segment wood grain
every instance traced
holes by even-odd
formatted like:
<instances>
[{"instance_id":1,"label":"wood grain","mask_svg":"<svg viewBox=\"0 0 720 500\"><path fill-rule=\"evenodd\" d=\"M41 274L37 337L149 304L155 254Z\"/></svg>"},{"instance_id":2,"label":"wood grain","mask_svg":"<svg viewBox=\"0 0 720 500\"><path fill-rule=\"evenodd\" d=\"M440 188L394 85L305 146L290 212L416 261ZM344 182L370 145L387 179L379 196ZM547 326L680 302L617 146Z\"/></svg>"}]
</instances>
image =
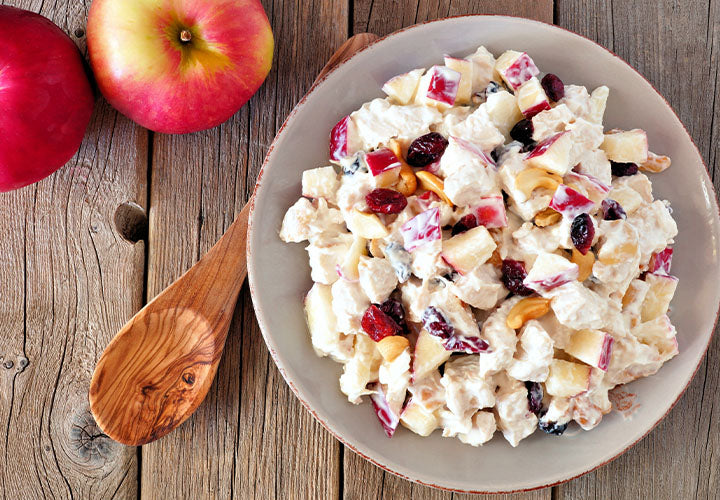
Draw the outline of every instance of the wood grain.
<instances>
[{"instance_id":1,"label":"wood grain","mask_svg":"<svg viewBox=\"0 0 720 500\"><path fill-rule=\"evenodd\" d=\"M454 0L450 2L427 0L413 1L405 0L398 3L367 0L354 0L353 27L356 32L369 31L381 36L406 26L432 19L454 15L467 14L500 14L526 17L552 23L553 19L553 2L549 0L526 2L505 2L469 0ZM344 446L344 456L343 495L345 499L366 498L402 498L422 500L429 499L472 498L472 495L463 495L444 492L403 480L374 466ZM551 489L547 488L542 490L525 494L503 495L497 497L520 500L551 500Z\"/></svg>"},{"instance_id":2,"label":"wood grain","mask_svg":"<svg viewBox=\"0 0 720 500\"><path fill-rule=\"evenodd\" d=\"M0 255L0 441L0 490L3 498L86 498L135 497L137 490L137 464L135 450L113 442L98 429L89 413L87 390L93 367L104 346L129 316L141 306L143 289L144 241L134 243L123 239L113 222L116 209L127 201L146 207L147 133L110 109L99 99L87 134L78 154L62 169L42 182L15 192L0 195L0 234L3 240ZM84 25L89 2L49 2L14 0L3 3L39 12L63 28L84 51Z\"/></svg>"},{"instance_id":3,"label":"wood grain","mask_svg":"<svg viewBox=\"0 0 720 500\"><path fill-rule=\"evenodd\" d=\"M239 291L247 274L245 250L250 206L248 202L218 242L194 265L175 282L159 294L123 326L104 351L93 373L89 391L90 408L97 423L104 432L114 440L127 445L142 445L163 437L187 419L203 401L214 379L223 350Z\"/></svg>"},{"instance_id":4,"label":"wood grain","mask_svg":"<svg viewBox=\"0 0 720 500\"><path fill-rule=\"evenodd\" d=\"M179 430L142 449L141 494L149 498L229 498L274 498L286 495L301 498L331 498L339 492L340 445L315 422L290 391L270 359L256 323L246 286L241 295L217 377L204 404ZM308 2L296 1L263 2L276 39L274 66L265 84L244 108L228 122L210 131L181 137L158 135L154 137L149 240L148 293L151 297L174 280L218 239L248 199L268 145L287 114L310 86L316 75L336 48L347 39L347 3L338 1ZM176 457L173 468L167 468L168 456ZM311 29L315 26L331 26L335 29Z\"/></svg>"},{"instance_id":5,"label":"wood grain","mask_svg":"<svg viewBox=\"0 0 720 500\"><path fill-rule=\"evenodd\" d=\"M589 37L610 48L636 68L666 97L690 132L713 176L716 189L720 184L718 168L718 140L720 136L718 73L720 64L720 3L699 1L672 2L614 0L606 3L575 0L557 0L558 24ZM688 498L715 499L720 485L720 441L718 437L720 430L720 340L717 331L708 354L685 395L661 424L636 446L613 462L590 474L557 488L557 499L611 498L616 499L659 498Z\"/></svg>"}]
</instances>

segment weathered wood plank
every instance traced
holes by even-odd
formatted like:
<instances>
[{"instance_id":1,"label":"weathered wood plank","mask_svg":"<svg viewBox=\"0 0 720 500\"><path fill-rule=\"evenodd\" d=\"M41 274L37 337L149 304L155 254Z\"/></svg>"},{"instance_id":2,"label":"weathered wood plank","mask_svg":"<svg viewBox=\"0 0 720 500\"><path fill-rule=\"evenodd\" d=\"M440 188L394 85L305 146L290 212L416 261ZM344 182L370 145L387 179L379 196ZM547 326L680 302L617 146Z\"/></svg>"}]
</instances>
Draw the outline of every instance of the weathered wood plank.
<instances>
[{"instance_id":1,"label":"weathered wood plank","mask_svg":"<svg viewBox=\"0 0 720 500\"><path fill-rule=\"evenodd\" d=\"M578 0L557 0L556 5L557 23L597 41L613 50L644 74L668 100L677 112L698 146L714 178L716 189L720 184L718 172L718 139L720 135L720 122L717 118L720 108L718 79L720 46L720 4L716 1L663 2L614 0L606 3ZM675 408L654 431L626 454L595 472L557 488L557 499L607 498L622 499L647 498L664 499L687 498L716 498L720 482L718 457L720 453L720 404L719 376L720 370L720 340L716 334L708 355L686 393Z\"/></svg>"},{"instance_id":2,"label":"weathered wood plank","mask_svg":"<svg viewBox=\"0 0 720 500\"><path fill-rule=\"evenodd\" d=\"M270 358L257 325L247 289L243 289L216 380L206 400L193 417L172 434L142 449L142 496L149 498L230 498L276 498L286 496L305 498L330 498L338 496L341 458L340 445L312 419L289 389ZM217 129L179 137L156 135L154 140L150 219L148 293L151 298L193 264L219 238L242 207L252 190L266 150L287 114L306 91L329 56L347 37L347 4L336 0L313 2L269 0L263 3L274 30L276 45L274 66L265 85L237 115ZM167 457L173 456L173 467L167 468ZM335 29L312 29L312 26L331 26Z\"/></svg>"},{"instance_id":3,"label":"weathered wood plank","mask_svg":"<svg viewBox=\"0 0 720 500\"><path fill-rule=\"evenodd\" d=\"M484 0L468 0L448 2L436 0L422 0L418 2L407 0L396 3L365 0L354 0L353 29L355 33L368 31L382 36L403 27L431 19L464 14L500 14L526 17L552 23L553 19L553 0L515 2L496 2ZM344 447L344 479L343 490L345 499L368 498L446 499L455 498L473 498L469 495L453 494L412 483L385 472L366 461L348 449ZM501 496L497 497L530 500L550 499L551 490L547 489L524 494Z\"/></svg>"},{"instance_id":4,"label":"weathered wood plank","mask_svg":"<svg viewBox=\"0 0 720 500\"><path fill-rule=\"evenodd\" d=\"M0 488L3 498L85 498L136 497L137 488L137 463L135 449L115 444L95 426L88 408L87 390L95 362L114 333L141 304L143 288L144 242L133 243L122 238L113 221L117 207L126 202L146 204L147 134L99 100L87 134L78 154L62 169L39 184L0 196L0 232L3 241L0 256L0 411ZM39 12L59 24L85 51L84 32L88 2L46 2L26 0L15 0L3 3Z\"/></svg>"}]
</instances>

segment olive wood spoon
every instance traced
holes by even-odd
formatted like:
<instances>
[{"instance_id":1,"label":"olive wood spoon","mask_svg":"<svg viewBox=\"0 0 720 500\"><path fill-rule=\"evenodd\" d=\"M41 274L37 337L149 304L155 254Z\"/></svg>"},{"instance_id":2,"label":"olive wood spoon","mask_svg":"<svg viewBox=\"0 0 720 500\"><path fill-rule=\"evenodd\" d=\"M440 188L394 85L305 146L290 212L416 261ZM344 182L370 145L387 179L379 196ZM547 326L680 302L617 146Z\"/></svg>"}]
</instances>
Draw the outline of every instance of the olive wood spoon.
<instances>
[{"instance_id":1,"label":"olive wood spoon","mask_svg":"<svg viewBox=\"0 0 720 500\"><path fill-rule=\"evenodd\" d=\"M204 400L215 376L239 293L247 273L246 242L249 209L252 200L242 210L228 230L204 257L130 319L115 336L103 352L95 368L89 391L90 408L99 427L111 438L126 445L143 445L168 434L188 418ZM337 65L376 39L377 35L362 33L349 38L333 55L317 77L316 83Z\"/></svg>"}]
</instances>

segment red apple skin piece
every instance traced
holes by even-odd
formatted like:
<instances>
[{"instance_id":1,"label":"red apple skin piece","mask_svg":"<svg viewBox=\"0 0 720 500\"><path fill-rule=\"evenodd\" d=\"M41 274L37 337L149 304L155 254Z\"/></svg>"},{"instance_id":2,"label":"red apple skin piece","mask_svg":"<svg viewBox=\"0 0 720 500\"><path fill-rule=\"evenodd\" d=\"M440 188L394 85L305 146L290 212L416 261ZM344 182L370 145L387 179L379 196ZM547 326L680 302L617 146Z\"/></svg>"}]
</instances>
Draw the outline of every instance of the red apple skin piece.
<instances>
[{"instance_id":1,"label":"red apple skin piece","mask_svg":"<svg viewBox=\"0 0 720 500\"><path fill-rule=\"evenodd\" d=\"M526 81L539 74L539 70L536 66L534 62L527 53L523 52L513 63L513 64L504 71L504 76L513 89L516 90Z\"/></svg>"},{"instance_id":2,"label":"red apple skin piece","mask_svg":"<svg viewBox=\"0 0 720 500\"><path fill-rule=\"evenodd\" d=\"M660 275L669 275L672 261L673 249L668 247L663 250L652 255L650 260L648 272Z\"/></svg>"},{"instance_id":3,"label":"red apple skin piece","mask_svg":"<svg viewBox=\"0 0 720 500\"><path fill-rule=\"evenodd\" d=\"M502 196L493 196L481 198L480 203L476 206L473 209L479 225L482 225L488 228L498 228L507 226L507 218L504 201Z\"/></svg>"},{"instance_id":4,"label":"red apple skin piece","mask_svg":"<svg viewBox=\"0 0 720 500\"><path fill-rule=\"evenodd\" d=\"M0 126L0 191L4 192L20 188L45 178L69 161L79 148L91 117L94 105L94 96L83 65L81 54L70 38L48 19L35 13L7 6L0 6Z\"/></svg>"},{"instance_id":5,"label":"red apple skin piece","mask_svg":"<svg viewBox=\"0 0 720 500\"><path fill-rule=\"evenodd\" d=\"M273 52L273 35L266 15L259 0L178 0L171 2L159 0L93 0L89 11L87 27L87 41L91 65L101 92L116 109L144 127L162 133L189 133L214 127L228 120L258 89L270 71ZM189 41L180 41L184 31L192 36Z\"/></svg>"},{"instance_id":6,"label":"red apple skin piece","mask_svg":"<svg viewBox=\"0 0 720 500\"><path fill-rule=\"evenodd\" d=\"M456 71L449 68L434 66L432 69L433 71L426 96L431 99L451 106L454 104L459 86L460 78L460 74Z\"/></svg>"},{"instance_id":7,"label":"red apple skin piece","mask_svg":"<svg viewBox=\"0 0 720 500\"><path fill-rule=\"evenodd\" d=\"M340 160L349 155L348 146L349 140L348 136L349 132L349 128L350 116L346 116L335 125L331 131L329 149L329 158L332 160Z\"/></svg>"},{"instance_id":8,"label":"red apple skin piece","mask_svg":"<svg viewBox=\"0 0 720 500\"><path fill-rule=\"evenodd\" d=\"M569 132L561 132L556 134L545 139L541 142L531 151L526 155L525 160L530 159L534 157L540 156L546 152L554 142L556 142L560 137Z\"/></svg>"},{"instance_id":9,"label":"red apple skin piece","mask_svg":"<svg viewBox=\"0 0 720 500\"><path fill-rule=\"evenodd\" d=\"M373 176L377 176L385 172L401 166L400 160L397 157L389 148L381 148L379 149L367 154L365 157L366 162Z\"/></svg>"},{"instance_id":10,"label":"red apple skin piece","mask_svg":"<svg viewBox=\"0 0 720 500\"><path fill-rule=\"evenodd\" d=\"M543 101L527 109L522 110L522 115L523 114L525 118L529 119L542 111L552 109L548 101Z\"/></svg>"},{"instance_id":11,"label":"red apple skin piece","mask_svg":"<svg viewBox=\"0 0 720 500\"><path fill-rule=\"evenodd\" d=\"M572 219L582 213L587 213L595 206L594 202L583 195L563 184L557 187L549 206L554 210L560 213L565 217Z\"/></svg>"},{"instance_id":12,"label":"red apple skin piece","mask_svg":"<svg viewBox=\"0 0 720 500\"><path fill-rule=\"evenodd\" d=\"M610 363L614 342L614 338L608 335L604 339L603 346L602 344L601 354L599 358L597 368L603 371L607 372Z\"/></svg>"},{"instance_id":13,"label":"red apple skin piece","mask_svg":"<svg viewBox=\"0 0 720 500\"><path fill-rule=\"evenodd\" d=\"M405 249L410 252L427 243L442 239L442 231L439 221L439 209L435 207L422 212L402 225L400 230L403 237Z\"/></svg>"},{"instance_id":14,"label":"red apple skin piece","mask_svg":"<svg viewBox=\"0 0 720 500\"><path fill-rule=\"evenodd\" d=\"M391 410L381 386L379 383L375 383L368 387L368 388L376 390L377 392L370 395L370 398L375 412L387 437L392 438L400 420L400 416L396 414Z\"/></svg>"}]
</instances>

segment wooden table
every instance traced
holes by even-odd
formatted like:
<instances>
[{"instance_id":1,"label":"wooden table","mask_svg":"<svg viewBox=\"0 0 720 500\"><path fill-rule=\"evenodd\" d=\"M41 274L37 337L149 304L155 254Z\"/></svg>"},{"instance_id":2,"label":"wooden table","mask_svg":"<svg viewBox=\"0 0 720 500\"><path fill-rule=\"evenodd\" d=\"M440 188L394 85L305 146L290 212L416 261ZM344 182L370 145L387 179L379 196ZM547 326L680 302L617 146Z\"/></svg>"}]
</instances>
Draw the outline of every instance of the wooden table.
<instances>
[{"instance_id":1,"label":"wooden table","mask_svg":"<svg viewBox=\"0 0 720 500\"><path fill-rule=\"evenodd\" d=\"M213 130L185 136L156 135L135 125L99 99L86 139L76 157L56 174L34 186L0 196L0 489L3 498L290 498L463 498L413 484L381 471L343 447L306 412L279 375L260 336L247 289L241 295L216 382L198 412L175 433L137 450L113 442L96 427L88 409L87 390L94 364L110 338L134 312L188 268L220 237L248 198L270 141L290 110L303 95L332 52L352 33L370 31L381 35L423 20L469 13L507 13L553 22L597 41L633 64L666 96L690 131L718 185L720 122L720 0L659 1L643 0L545 0L521 2L477 0L264 0L276 37L274 69L256 96L228 122ZM614 498L645 499L718 498L720 487L720 341L717 335L699 372L675 409L653 432L625 455L599 470L562 486L513 496L518 499ZM85 50L84 30L89 1L4 0L8 4L34 10L54 20Z\"/></svg>"}]
</instances>

